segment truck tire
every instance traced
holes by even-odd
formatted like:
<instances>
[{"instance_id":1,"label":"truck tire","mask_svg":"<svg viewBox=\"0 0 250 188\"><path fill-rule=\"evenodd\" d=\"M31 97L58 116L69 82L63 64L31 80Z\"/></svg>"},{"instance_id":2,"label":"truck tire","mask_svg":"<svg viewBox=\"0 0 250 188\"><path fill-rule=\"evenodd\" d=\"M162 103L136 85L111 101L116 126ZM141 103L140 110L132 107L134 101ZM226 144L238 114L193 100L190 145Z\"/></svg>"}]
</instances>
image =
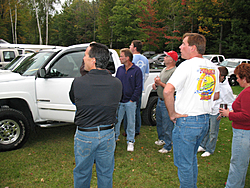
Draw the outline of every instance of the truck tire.
<instances>
[{"instance_id":1,"label":"truck tire","mask_svg":"<svg viewBox=\"0 0 250 188\"><path fill-rule=\"evenodd\" d=\"M27 140L29 136L30 131L30 127L27 118L21 112L14 109L8 108L4 108L0 109L0 151L7 151L17 149L23 146Z\"/></svg>"},{"instance_id":2,"label":"truck tire","mask_svg":"<svg viewBox=\"0 0 250 188\"><path fill-rule=\"evenodd\" d=\"M154 96L150 97L148 102L147 105L146 109L143 110L142 114L142 118L145 124L152 126L156 126L156 107L158 98L157 96Z\"/></svg>"},{"instance_id":3,"label":"truck tire","mask_svg":"<svg viewBox=\"0 0 250 188\"><path fill-rule=\"evenodd\" d=\"M230 76L229 81L230 86L234 86L238 85L237 79L235 75L231 75L233 76Z\"/></svg>"}]
</instances>

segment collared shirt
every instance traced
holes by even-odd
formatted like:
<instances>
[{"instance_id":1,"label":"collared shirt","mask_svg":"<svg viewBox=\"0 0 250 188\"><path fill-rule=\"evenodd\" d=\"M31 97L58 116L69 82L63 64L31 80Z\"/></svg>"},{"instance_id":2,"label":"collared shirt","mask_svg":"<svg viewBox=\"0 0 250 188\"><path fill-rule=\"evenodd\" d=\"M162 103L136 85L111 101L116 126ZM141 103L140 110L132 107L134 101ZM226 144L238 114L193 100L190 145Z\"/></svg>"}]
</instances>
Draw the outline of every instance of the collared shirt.
<instances>
[{"instance_id":1,"label":"collared shirt","mask_svg":"<svg viewBox=\"0 0 250 188\"><path fill-rule=\"evenodd\" d=\"M142 89L142 73L139 67L133 64L126 72L125 65L120 66L117 71L116 76L122 83L123 90L122 93L122 98L120 102L125 103L130 101L130 100L134 102L138 102L140 95L141 97Z\"/></svg>"},{"instance_id":2,"label":"collared shirt","mask_svg":"<svg viewBox=\"0 0 250 188\"><path fill-rule=\"evenodd\" d=\"M118 106L122 93L122 85L119 79L116 78L109 74L107 70L102 70L94 69L85 75L81 77L75 78L72 84L69 95L72 102L76 105L75 124L80 127L95 127L101 125L107 125L111 124L116 123L116 113Z\"/></svg>"}]
</instances>

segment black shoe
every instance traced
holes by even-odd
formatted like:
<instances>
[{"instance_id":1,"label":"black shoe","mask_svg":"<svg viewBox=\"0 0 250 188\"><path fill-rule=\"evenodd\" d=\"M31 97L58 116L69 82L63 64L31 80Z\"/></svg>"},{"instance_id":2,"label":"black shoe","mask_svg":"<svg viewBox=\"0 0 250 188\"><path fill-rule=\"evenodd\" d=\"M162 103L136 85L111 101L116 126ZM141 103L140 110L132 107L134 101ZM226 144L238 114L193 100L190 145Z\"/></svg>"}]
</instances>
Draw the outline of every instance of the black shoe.
<instances>
[{"instance_id":1,"label":"black shoe","mask_svg":"<svg viewBox=\"0 0 250 188\"><path fill-rule=\"evenodd\" d=\"M140 133L135 133L135 137L136 136L140 135Z\"/></svg>"},{"instance_id":2,"label":"black shoe","mask_svg":"<svg viewBox=\"0 0 250 188\"><path fill-rule=\"evenodd\" d=\"M127 137L127 134L124 132L122 135L125 137Z\"/></svg>"}]
</instances>

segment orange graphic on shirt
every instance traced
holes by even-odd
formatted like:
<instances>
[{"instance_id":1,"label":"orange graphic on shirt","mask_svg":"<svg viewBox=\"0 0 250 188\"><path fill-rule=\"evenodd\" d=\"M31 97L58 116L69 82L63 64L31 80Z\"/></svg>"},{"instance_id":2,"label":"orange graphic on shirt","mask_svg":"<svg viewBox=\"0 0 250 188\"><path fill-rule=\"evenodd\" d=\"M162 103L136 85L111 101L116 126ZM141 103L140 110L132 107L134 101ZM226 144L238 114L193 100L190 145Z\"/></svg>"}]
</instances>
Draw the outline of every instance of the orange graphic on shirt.
<instances>
[{"instance_id":1,"label":"orange graphic on shirt","mask_svg":"<svg viewBox=\"0 0 250 188\"><path fill-rule=\"evenodd\" d=\"M213 69L201 68L200 71L201 75L198 81L197 88L197 92L200 96L201 97L200 100L210 100L214 92L215 88L216 79L215 74L215 70Z\"/></svg>"}]
</instances>

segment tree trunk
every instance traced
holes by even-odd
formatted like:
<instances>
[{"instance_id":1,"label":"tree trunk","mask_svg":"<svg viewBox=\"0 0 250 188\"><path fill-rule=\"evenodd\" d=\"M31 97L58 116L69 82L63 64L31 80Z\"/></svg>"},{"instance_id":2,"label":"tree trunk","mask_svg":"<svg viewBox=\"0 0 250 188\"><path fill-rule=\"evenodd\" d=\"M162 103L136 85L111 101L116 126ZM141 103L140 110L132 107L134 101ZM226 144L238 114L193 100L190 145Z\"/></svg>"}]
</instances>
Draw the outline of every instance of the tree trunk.
<instances>
[{"instance_id":1,"label":"tree trunk","mask_svg":"<svg viewBox=\"0 0 250 188\"><path fill-rule=\"evenodd\" d=\"M36 14L37 24L39 35L39 44L42 45L42 41L41 30L39 22L38 13L36 4L35 0L33 0L35 10Z\"/></svg>"},{"instance_id":2,"label":"tree trunk","mask_svg":"<svg viewBox=\"0 0 250 188\"><path fill-rule=\"evenodd\" d=\"M222 54L222 45L223 31L223 23L221 23L221 27L220 36L219 49L219 54Z\"/></svg>"},{"instance_id":3,"label":"tree trunk","mask_svg":"<svg viewBox=\"0 0 250 188\"><path fill-rule=\"evenodd\" d=\"M17 3L15 6L15 44L17 44ZM17 2L18 4L18 1Z\"/></svg>"},{"instance_id":4,"label":"tree trunk","mask_svg":"<svg viewBox=\"0 0 250 188\"><path fill-rule=\"evenodd\" d=\"M9 1L10 13L10 17L11 23L12 33L13 43L15 43L14 36L14 30L12 16L11 7L10 0Z\"/></svg>"},{"instance_id":5,"label":"tree trunk","mask_svg":"<svg viewBox=\"0 0 250 188\"><path fill-rule=\"evenodd\" d=\"M48 12L49 4L49 0L46 0L46 6L45 4L46 10L46 45L48 45Z\"/></svg>"}]
</instances>

